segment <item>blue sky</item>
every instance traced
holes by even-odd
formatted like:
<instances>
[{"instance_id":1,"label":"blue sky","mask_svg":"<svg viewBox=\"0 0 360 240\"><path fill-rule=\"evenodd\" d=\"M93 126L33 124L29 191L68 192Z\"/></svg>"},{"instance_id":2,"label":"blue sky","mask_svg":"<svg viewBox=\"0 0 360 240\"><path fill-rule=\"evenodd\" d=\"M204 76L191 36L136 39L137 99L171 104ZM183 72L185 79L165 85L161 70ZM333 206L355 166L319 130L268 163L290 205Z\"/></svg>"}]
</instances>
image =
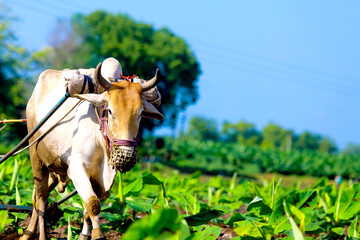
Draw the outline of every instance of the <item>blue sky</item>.
<instances>
[{"instance_id":1,"label":"blue sky","mask_svg":"<svg viewBox=\"0 0 360 240\"><path fill-rule=\"evenodd\" d=\"M189 108L179 117L186 116L187 120L196 114L216 119L220 127L224 119L233 122L244 120L253 122L259 130L271 121L299 133L306 130L332 137L340 148L344 148L348 142L360 143L360 116L359 112L360 94L360 14L360 1L244 1L236 0L214 1L167 1L163 0L145 1L122 1L102 0L73 1L67 0L57 1L35 0L30 2L25 0L7 0L2 2L10 8L10 14L18 18L14 28L20 44L32 50L40 50L49 43L49 34L58 18L68 18L76 12L89 13L97 9L127 14L136 20L152 24L157 28L167 27L186 40L200 62L202 73L198 82L200 97L197 103Z\"/></svg>"}]
</instances>

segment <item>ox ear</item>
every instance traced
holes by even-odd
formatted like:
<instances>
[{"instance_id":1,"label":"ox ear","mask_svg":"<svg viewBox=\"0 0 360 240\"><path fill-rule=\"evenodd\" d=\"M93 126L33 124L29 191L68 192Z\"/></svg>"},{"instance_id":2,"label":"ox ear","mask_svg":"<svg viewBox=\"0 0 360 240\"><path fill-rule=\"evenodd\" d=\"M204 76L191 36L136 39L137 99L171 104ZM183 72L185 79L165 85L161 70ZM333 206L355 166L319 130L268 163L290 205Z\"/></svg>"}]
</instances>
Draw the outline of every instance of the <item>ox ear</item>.
<instances>
[{"instance_id":1,"label":"ox ear","mask_svg":"<svg viewBox=\"0 0 360 240\"><path fill-rule=\"evenodd\" d=\"M143 109L142 116L148 118L153 118L159 120L163 120L164 118L164 117L153 105L148 102L147 101L144 97L142 97L143 107Z\"/></svg>"},{"instance_id":2,"label":"ox ear","mask_svg":"<svg viewBox=\"0 0 360 240\"><path fill-rule=\"evenodd\" d=\"M107 102L105 97L104 94L75 94L74 96L79 99L87 101L98 107L105 105Z\"/></svg>"}]
</instances>

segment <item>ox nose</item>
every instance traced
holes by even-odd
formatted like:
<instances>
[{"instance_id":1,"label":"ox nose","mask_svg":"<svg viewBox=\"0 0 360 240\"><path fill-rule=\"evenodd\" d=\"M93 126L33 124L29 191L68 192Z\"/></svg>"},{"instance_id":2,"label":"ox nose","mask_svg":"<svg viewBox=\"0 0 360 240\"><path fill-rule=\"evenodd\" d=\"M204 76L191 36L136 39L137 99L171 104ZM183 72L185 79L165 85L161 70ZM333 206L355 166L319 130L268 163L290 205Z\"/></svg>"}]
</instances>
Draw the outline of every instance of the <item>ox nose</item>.
<instances>
[{"instance_id":1,"label":"ox nose","mask_svg":"<svg viewBox=\"0 0 360 240\"><path fill-rule=\"evenodd\" d=\"M113 145L110 154L109 164L116 168L121 172L124 173L131 170L135 165L137 160L138 156L136 149L133 147L128 147L116 145Z\"/></svg>"}]
</instances>

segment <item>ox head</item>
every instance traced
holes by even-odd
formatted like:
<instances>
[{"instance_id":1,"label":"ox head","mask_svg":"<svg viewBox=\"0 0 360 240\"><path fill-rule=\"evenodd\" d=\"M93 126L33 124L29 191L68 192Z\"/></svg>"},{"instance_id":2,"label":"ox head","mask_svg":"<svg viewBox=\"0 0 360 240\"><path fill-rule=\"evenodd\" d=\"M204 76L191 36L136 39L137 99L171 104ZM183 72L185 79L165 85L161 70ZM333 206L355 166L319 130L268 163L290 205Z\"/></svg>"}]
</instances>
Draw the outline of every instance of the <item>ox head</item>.
<instances>
[{"instance_id":1,"label":"ox head","mask_svg":"<svg viewBox=\"0 0 360 240\"><path fill-rule=\"evenodd\" d=\"M95 79L106 91L101 94L84 94L76 95L77 98L88 101L94 105L99 107L104 106L106 113L106 126L110 141L110 164L116 167L122 172L128 171L136 164L137 154L135 148L141 117L145 117L163 120L163 116L154 106L147 102L143 96L143 92L147 91L156 86L159 81L159 72L157 68L155 76L150 80L140 84L127 81L123 81L110 83L101 75L101 63L99 63L95 71Z\"/></svg>"}]
</instances>

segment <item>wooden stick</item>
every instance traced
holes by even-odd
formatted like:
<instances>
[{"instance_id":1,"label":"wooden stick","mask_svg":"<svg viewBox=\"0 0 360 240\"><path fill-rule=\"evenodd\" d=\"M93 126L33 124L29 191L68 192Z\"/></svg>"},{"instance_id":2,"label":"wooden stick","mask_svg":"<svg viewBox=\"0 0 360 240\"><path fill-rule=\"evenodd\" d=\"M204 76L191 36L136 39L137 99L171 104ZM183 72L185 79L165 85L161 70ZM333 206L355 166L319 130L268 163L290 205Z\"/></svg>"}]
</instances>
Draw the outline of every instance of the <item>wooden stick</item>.
<instances>
[{"instance_id":1,"label":"wooden stick","mask_svg":"<svg viewBox=\"0 0 360 240\"><path fill-rule=\"evenodd\" d=\"M1 120L0 123L18 123L25 122L28 120L26 119L3 119L5 120Z\"/></svg>"}]
</instances>

